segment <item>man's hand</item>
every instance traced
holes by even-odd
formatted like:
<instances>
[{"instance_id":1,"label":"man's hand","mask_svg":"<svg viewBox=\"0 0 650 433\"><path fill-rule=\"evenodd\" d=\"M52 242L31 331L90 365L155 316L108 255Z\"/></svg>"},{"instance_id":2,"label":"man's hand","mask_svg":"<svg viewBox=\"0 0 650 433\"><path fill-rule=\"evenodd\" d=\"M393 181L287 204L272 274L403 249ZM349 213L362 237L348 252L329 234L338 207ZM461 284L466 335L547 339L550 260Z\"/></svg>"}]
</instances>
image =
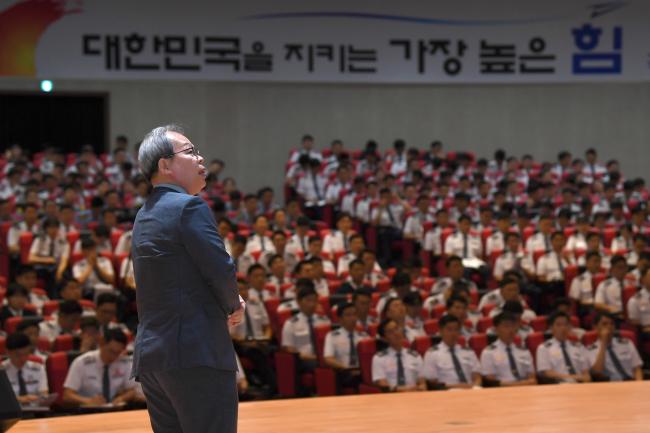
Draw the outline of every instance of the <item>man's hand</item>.
<instances>
[{"instance_id":1,"label":"man's hand","mask_svg":"<svg viewBox=\"0 0 650 433\"><path fill-rule=\"evenodd\" d=\"M245 302L240 295L240 308L238 309L234 312L228 317L228 325L231 326L235 326L242 322L244 317L244 311L246 307L246 303Z\"/></svg>"}]
</instances>

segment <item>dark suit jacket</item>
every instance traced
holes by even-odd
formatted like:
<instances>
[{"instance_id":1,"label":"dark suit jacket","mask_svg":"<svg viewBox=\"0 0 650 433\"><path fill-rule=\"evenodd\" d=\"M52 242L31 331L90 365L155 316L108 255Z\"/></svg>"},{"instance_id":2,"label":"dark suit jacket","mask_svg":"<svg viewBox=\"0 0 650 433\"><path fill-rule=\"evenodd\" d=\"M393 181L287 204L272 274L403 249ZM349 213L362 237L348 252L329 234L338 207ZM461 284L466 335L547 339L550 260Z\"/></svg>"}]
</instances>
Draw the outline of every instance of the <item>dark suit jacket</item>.
<instances>
[{"instance_id":1,"label":"dark suit jacket","mask_svg":"<svg viewBox=\"0 0 650 433\"><path fill-rule=\"evenodd\" d=\"M134 225L132 243L132 255L137 289L136 293L139 319L133 362L133 375L137 378L140 374L200 366L232 371L237 371L234 351L227 324L227 316L240 307L235 267L218 233L212 212L201 198L183 193L181 187L157 186L138 213Z\"/></svg>"}]
</instances>

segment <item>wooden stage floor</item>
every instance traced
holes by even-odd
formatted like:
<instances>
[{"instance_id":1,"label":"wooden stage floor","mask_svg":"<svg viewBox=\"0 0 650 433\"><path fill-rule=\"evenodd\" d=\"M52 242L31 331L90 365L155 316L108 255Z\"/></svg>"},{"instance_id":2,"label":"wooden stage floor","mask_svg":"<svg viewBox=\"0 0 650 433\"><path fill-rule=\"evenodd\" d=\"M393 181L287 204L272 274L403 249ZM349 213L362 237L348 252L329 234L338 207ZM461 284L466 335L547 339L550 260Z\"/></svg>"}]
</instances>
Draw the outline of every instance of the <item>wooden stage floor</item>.
<instances>
[{"instance_id":1,"label":"wooden stage floor","mask_svg":"<svg viewBox=\"0 0 650 433\"><path fill-rule=\"evenodd\" d=\"M650 431L650 382L545 386L504 389L480 389L462 392L458 391L371 395L250 402L240 404L239 433L357 433L361 432L384 433L476 432L483 433L525 432L616 433ZM65 417L20 422L9 431L16 433L140 433L152 431L145 410L119 413Z\"/></svg>"}]
</instances>

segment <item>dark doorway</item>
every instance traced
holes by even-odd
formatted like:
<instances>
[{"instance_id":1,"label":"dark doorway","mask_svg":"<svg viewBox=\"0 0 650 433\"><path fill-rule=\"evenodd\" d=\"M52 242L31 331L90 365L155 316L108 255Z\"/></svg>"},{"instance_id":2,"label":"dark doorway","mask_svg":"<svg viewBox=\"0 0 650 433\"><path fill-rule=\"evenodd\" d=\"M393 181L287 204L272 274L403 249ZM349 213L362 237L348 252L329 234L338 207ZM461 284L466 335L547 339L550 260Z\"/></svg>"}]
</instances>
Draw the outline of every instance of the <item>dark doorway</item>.
<instances>
[{"instance_id":1,"label":"dark doorway","mask_svg":"<svg viewBox=\"0 0 650 433\"><path fill-rule=\"evenodd\" d=\"M92 145L97 153L105 152L108 148L107 131L107 94L48 94L0 93L0 149L4 149L11 144L18 143L26 150L37 152L43 150L43 146L48 144L67 152L78 152L83 145Z\"/></svg>"}]
</instances>

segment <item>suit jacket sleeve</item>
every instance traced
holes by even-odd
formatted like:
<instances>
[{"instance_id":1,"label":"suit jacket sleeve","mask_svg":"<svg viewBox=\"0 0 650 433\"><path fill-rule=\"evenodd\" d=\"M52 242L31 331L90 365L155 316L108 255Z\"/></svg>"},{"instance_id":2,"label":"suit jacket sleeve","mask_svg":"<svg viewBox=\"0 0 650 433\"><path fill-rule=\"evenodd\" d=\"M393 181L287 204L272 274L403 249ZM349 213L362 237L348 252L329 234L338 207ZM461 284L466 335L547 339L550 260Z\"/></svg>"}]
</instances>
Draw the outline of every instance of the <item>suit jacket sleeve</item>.
<instances>
[{"instance_id":1,"label":"suit jacket sleeve","mask_svg":"<svg viewBox=\"0 0 650 433\"><path fill-rule=\"evenodd\" d=\"M213 216L207 204L201 198L195 197L188 201L183 211L181 219L181 230L184 246L193 260L214 296L227 314L231 314L240 307L235 267L232 259L225 249L224 243L217 231Z\"/></svg>"}]
</instances>

